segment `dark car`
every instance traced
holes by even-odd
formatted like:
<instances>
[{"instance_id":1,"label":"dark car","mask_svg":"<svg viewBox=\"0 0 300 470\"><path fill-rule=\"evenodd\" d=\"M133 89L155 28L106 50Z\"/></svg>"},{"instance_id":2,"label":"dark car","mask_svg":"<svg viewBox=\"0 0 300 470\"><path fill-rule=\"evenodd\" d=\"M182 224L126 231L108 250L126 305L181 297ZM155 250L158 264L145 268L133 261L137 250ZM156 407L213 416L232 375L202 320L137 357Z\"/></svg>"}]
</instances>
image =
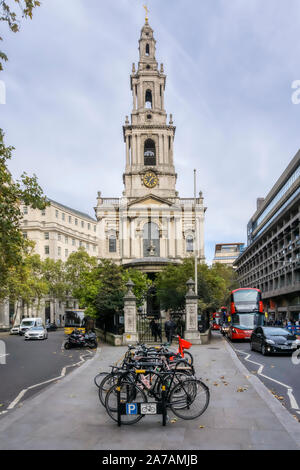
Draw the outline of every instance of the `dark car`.
<instances>
[{"instance_id":1,"label":"dark car","mask_svg":"<svg viewBox=\"0 0 300 470\"><path fill-rule=\"evenodd\" d=\"M260 352L264 355L274 353L291 353L300 347L300 340L296 336L292 334L287 330L283 328L277 327L256 327L253 331L251 336L250 343L251 350L256 350Z\"/></svg>"},{"instance_id":2,"label":"dark car","mask_svg":"<svg viewBox=\"0 0 300 470\"><path fill-rule=\"evenodd\" d=\"M52 324L46 324L46 327L47 331L56 331L57 329L57 325L54 323L50 323Z\"/></svg>"}]
</instances>

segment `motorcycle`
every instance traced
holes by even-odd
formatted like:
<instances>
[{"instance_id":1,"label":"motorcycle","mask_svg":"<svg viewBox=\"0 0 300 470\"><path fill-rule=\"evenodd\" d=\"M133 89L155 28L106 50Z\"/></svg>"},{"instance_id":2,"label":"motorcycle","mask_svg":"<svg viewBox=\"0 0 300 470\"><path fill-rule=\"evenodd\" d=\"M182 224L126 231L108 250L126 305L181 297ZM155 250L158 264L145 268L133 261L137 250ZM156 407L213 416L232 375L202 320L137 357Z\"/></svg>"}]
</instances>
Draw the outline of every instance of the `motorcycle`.
<instances>
[{"instance_id":1,"label":"motorcycle","mask_svg":"<svg viewBox=\"0 0 300 470\"><path fill-rule=\"evenodd\" d=\"M68 337L65 343L64 344L64 348L66 349L82 347L96 348L97 346L97 337L95 333L91 332L84 334L76 330L74 330Z\"/></svg>"}]
</instances>

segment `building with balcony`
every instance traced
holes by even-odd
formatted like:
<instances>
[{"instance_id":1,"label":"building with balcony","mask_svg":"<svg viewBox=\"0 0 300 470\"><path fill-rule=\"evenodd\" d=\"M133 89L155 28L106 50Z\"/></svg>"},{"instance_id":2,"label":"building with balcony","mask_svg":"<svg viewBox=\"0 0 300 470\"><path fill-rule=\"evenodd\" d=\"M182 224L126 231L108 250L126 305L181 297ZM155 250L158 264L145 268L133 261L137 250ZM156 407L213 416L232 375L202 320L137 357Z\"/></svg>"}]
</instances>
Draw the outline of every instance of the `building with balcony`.
<instances>
[{"instance_id":1,"label":"building with balcony","mask_svg":"<svg viewBox=\"0 0 300 470\"><path fill-rule=\"evenodd\" d=\"M257 209L247 225L248 246L234 263L237 272L241 287L253 287L261 289L265 308L271 319L291 320L295 321L300 320L300 252L299 224L300 216L300 150L292 160L266 197L257 199Z\"/></svg>"}]
</instances>

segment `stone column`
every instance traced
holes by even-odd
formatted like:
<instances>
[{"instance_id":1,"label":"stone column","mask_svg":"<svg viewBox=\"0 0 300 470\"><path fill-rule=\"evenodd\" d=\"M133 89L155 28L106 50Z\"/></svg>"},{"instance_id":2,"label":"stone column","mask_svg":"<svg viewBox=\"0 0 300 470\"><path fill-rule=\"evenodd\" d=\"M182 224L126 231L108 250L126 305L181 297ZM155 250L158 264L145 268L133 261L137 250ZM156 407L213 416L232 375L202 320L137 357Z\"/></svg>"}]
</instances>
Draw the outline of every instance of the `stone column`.
<instances>
[{"instance_id":1,"label":"stone column","mask_svg":"<svg viewBox=\"0 0 300 470\"><path fill-rule=\"evenodd\" d=\"M195 293L194 289L195 283L191 278L187 283L188 291L186 295L186 316L185 335L185 339L189 341L193 344L201 344L201 338L200 333L198 329L198 297Z\"/></svg>"},{"instance_id":2,"label":"stone column","mask_svg":"<svg viewBox=\"0 0 300 470\"><path fill-rule=\"evenodd\" d=\"M137 323L136 325L137 319L136 317L137 313L136 302L136 298L132 290L134 286L133 282L130 279L126 285L128 289L126 296L124 298L124 326L123 343L124 345L131 344L135 344L138 342Z\"/></svg>"},{"instance_id":3,"label":"stone column","mask_svg":"<svg viewBox=\"0 0 300 470\"><path fill-rule=\"evenodd\" d=\"M126 136L126 166L128 167L130 166L130 162L129 147L129 136Z\"/></svg>"}]
</instances>

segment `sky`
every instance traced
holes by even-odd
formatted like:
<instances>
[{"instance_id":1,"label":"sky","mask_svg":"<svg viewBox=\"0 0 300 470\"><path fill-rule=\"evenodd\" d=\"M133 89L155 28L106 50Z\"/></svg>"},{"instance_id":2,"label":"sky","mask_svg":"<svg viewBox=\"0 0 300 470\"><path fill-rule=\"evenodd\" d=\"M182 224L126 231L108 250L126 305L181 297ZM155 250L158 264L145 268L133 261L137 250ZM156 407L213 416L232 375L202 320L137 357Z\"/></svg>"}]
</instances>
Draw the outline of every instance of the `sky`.
<instances>
[{"instance_id":1,"label":"sky","mask_svg":"<svg viewBox=\"0 0 300 470\"><path fill-rule=\"evenodd\" d=\"M177 189L181 197L193 197L193 168L198 170L198 191L203 191L207 208L205 224L205 252L208 263L213 258L215 242L246 242L246 225L256 208L256 198L266 195L300 147L300 105L292 103L293 82L300 79L300 4L299 0L148 0L149 21L157 41L157 62L163 62L167 80L165 103L167 114L172 113L176 130L174 149L175 166L178 174ZM125 164L125 146L121 127L133 108L129 79L132 63L138 63L138 41L145 17L142 0L43 0L41 7L36 10L32 21L22 21L21 31L15 35L1 25L4 40L1 45L10 59L0 77L6 87L6 104L0 104L0 126L6 132L6 145L13 145L16 149L9 167L15 179L24 171L36 174L45 193L50 198L93 216L98 190L105 197L120 197L123 190L122 176Z\"/></svg>"}]
</instances>

